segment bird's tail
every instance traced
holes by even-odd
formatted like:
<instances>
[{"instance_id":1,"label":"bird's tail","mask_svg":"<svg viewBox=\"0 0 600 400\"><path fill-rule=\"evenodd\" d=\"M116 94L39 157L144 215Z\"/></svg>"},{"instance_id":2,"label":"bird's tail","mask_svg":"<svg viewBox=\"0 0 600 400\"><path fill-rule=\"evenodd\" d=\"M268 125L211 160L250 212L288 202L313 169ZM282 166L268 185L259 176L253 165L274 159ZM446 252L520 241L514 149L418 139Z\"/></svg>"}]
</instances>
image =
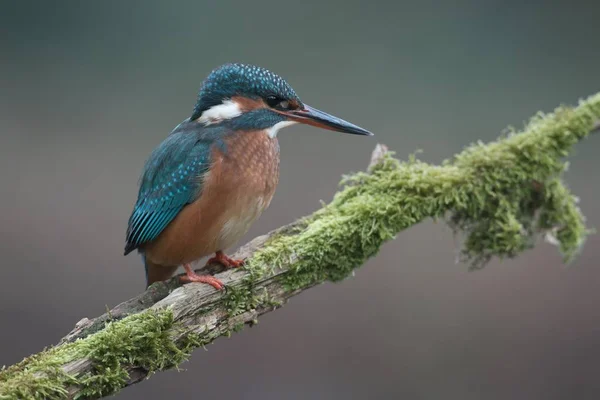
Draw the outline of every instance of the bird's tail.
<instances>
[{"instance_id":1,"label":"bird's tail","mask_svg":"<svg viewBox=\"0 0 600 400\"><path fill-rule=\"evenodd\" d=\"M146 279L146 287L150 286L152 283L166 280L172 277L178 266L164 266L154 263L146 258L145 254L142 254L142 259L144 263Z\"/></svg>"}]
</instances>

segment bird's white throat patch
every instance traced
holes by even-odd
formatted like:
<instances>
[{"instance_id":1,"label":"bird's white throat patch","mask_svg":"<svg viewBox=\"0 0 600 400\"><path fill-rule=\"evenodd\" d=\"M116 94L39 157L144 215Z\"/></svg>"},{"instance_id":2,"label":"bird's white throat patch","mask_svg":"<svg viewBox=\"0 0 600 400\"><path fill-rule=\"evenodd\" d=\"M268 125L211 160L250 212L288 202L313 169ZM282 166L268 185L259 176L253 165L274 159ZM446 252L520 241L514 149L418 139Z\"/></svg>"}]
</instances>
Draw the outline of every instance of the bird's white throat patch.
<instances>
[{"instance_id":1,"label":"bird's white throat patch","mask_svg":"<svg viewBox=\"0 0 600 400\"><path fill-rule=\"evenodd\" d=\"M279 130L285 127L290 126L297 123L296 121L282 121L277 123L273 126L271 128L267 129L267 133L270 138L274 138L276 137Z\"/></svg>"},{"instance_id":2,"label":"bird's white throat patch","mask_svg":"<svg viewBox=\"0 0 600 400\"><path fill-rule=\"evenodd\" d=\"M198 119L198 122L203 123L207 125L225 120L234 118L242 114L242 111L239 106L235 101L229 99L224 101L220 104L216 105L204 111Z\"/></svg>"}]
</instances>

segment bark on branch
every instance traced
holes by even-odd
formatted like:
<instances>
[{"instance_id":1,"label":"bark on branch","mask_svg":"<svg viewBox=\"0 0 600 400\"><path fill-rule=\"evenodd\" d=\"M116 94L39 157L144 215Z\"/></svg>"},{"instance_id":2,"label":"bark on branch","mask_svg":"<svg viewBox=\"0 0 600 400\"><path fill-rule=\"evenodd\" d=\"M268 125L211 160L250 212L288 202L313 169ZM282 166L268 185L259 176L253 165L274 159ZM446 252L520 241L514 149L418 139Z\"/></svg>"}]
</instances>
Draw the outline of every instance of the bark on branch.
<instances>
[{"instance_id":1,"label":"bark on branch","mask_svg":"<svg viewBox=\"0 0 600 400\"><path fill-rule=\"evenodd\" d=\"M481 267L492 257L512 257L533 246L541 234L559 247L567 261L579 250L588 232L575 198L562 183L561 175L565 168L564 158L575 144L600 127L600 94L595 94L573 108L560 107L553 114L535 116L521 133L513 132L490 144L474 144L440 166L427 165L412 156L408 162L398 162L383 144L376 147L367 171L348 176L333 201L312 215L257 238L239 249L234 257L247 259L247 266L241 269L224 271L213 265L203 272L215 273L227 286L227 292L218 292L206 285L189 284L181 286L176 278L153 285L144 292L96 318L81 320L59 344L0 371L0 399L55 398L100 398L117 392L124 387L139 382L153 372L175 367L189 356L191 351L256 321L261 314L277 309L289 298L321 282L342 280L376 253L382 244L401 231L428 218L444 219L464 236L462 256L475 267Z\"/></svg>"}]
</instances>

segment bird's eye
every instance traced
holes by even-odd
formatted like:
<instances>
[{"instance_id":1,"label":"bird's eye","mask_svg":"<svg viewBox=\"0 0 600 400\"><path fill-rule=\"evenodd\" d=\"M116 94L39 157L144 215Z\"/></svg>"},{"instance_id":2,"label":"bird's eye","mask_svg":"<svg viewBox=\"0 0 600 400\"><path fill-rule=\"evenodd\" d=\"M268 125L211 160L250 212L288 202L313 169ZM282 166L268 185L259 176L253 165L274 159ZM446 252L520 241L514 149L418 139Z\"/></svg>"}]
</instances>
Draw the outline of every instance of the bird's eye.
<instances>
[{"instance_id":1,"label":"bird's eye","mask_svg":"<svg viewBox=\"0 0 600 400\"><path fill-rule=\"evenodd\" d=\"M266 102L269 107L286 110L290 110L290 102L288 101L273 95L271 95L266 97Z\"/></svg>"},{"instance_id":2,"label":"bird's eye","mask_svg":"<svg viewBox=\"0 0 600 400\"><path fill-rule=\"evenodd\" d=\"M276 107L281 100L281 99L275 96L271 95L266 97L266 103L267 103L269 107Z\"/></svg>"}]
</instances>

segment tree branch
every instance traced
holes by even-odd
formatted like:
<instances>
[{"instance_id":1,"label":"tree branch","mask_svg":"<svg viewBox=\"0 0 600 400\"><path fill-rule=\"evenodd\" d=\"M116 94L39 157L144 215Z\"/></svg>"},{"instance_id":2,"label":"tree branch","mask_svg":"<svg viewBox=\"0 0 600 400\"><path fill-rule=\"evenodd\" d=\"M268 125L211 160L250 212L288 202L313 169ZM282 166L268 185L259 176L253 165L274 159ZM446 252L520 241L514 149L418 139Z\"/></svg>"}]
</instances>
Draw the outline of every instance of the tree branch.
<instances>
[{"instance_id":1,"label":"tree branch","mask_svg":"<svg viewBox=\"0 0 600 400\"><path fill-rule=\"evenodd\" d=\"M510 132L496 142L472 145L440 166L428 165L411 156L409 162L400 162L381 144L375 148L368 171L344 177L342 188L330 203L311 215L253 240L238 251L234 257L248 259L243 269L224 271L212 265L204 271L216 274L227 286L227 292L218 292L206 285L180 285L176 278L153 285L144 292L94 319L83 319L59 344L0 371L0 399L55 398L97 398L116 393L122 388L140 381L151 373L175 367L186 359L194 348L207 345L217 338L255 323L261 314L277 309L289 298L323 281L341 281L378 252L381 245L399 232L428 218L444 219L464 237L462 259L479 269L492 257L512 257L533 246L542 234L559 247L567 262L576 254L588 233L576 201L560 179L566 165L563 159L575 144L600 127L600 93L581 102L576 108L560 107L553 114L535 116L521 133Z\"/></svg>"}]
</instances>

